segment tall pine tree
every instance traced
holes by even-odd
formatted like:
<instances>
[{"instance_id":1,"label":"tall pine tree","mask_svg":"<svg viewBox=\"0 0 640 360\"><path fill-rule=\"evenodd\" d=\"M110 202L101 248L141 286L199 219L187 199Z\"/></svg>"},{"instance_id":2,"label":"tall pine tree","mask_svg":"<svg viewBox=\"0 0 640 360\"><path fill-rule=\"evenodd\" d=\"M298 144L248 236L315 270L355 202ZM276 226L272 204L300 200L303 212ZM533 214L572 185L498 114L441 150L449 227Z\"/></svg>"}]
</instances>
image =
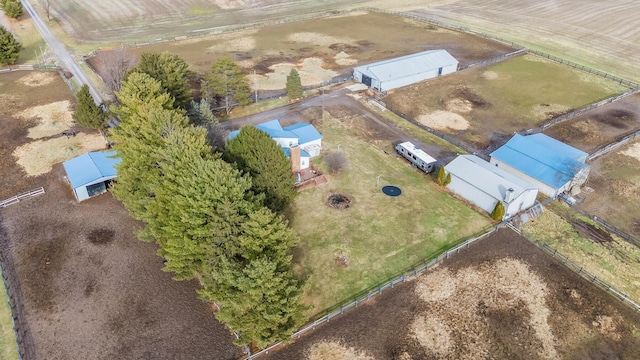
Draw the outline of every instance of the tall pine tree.
<instances>
[{"instance_id":1,"label":"tall pine tree","mask_svg":"<svg viewBox=\"0 0 640 360\"><path fill-rule=\"evenodd\" d=\"M298 71L295 69L291 69L290 73L287 77L286 81L286 85L287 95L291 100L301 98L303 95L303 90L300 77Z\"/></svg>"},{"instance_id":2,"label":"tall pine tree","mask_svg":"<svg viewBox=\"0 0 640 360\"><path fill-rule=\"evenodd\" d=\"M290 162L285 155L283 150L276 142L271 139L267 133L253 126L247 126L242 128L238 135L227 143L224 154L225 161L236 164L238 169L249 173L252 178L254 192L265 196L265 205L275 212L280 213L290 205L295 198L296 192L294 187L295 181Z\"/></svg>"},{"instance_id":3,"label":"tall pine tree","mask_svg":"<svg viewBox=\"0 0 640 360\"><path fill-rule=\"evenodd\" d=\"M19 56L22 46L20 42L16 40L12 33L7 30L0 24L0 65L8 64L9 65L14 64L17 60Z\"/></svg>"},{"instance_id":4,"label":"tall pine tree","mask_svg":"<svg viewBox=\"0 0 640 360\"><path fill-rule=\"evenodd\" d=\"M250 103L250 91L247 77L242 72L239 66L227 57L222 57L212 65L211 71L205 75L205 80L203 84L203 89L206 99L211 103L223 107L228 115L233 107L237 105L246 105Z\"/></svg>"},{"instance_id":5,"label":"tall pine tree","mask_svg":"<svg viewBox=\"0 0 640 360\"><path fill-rule=\"evenodd\" d=\"M228 326L235 333L240 335L235 342L240 345L255 342L258 347L263 347L277 340L285 340L305 321L304 312L307 308L300 304L303 291L302 283L294 278L291 267L291 256L287 253L297 240L282 218L265 208L263 208L250 214L248 219L243 222L240 235L236 240L238 244L238 252L219 257L217 261L206 262L201 280L205 287L199 292L204 301L217 303L220 309L216 314L217 318ZM208 248L211 255L218 253L216 248Z\"/></svg>"},{"instance_id":6,"label":"tall pine tree","mask_svg":"<svg viewBox=\"0 0 640 360\"><path fill-rule=\"evenodd\" d=\"M191 73L189 66L184 60L177 55L167 52L161 53L142 53L139 65L130 71L135 72L145 73L160 82L162 87L174 100L173 104L176 108L187 109L192 97L190 89L189 77Z\"/></svg>"},{"instance_id":7,"label":"tall pine tree","mask_svg":"<svg viewBox=\"0 0 640 360\"><path fill-rule=\"evenodd\" d=\"M76 94L77 102L76 111L72 114L73 120L84 126L97 129L101 128L104 124L106 115L101 108L96 105L92 96L90 93L88 85L84 84Z\"/></svg>"}]
</instances>

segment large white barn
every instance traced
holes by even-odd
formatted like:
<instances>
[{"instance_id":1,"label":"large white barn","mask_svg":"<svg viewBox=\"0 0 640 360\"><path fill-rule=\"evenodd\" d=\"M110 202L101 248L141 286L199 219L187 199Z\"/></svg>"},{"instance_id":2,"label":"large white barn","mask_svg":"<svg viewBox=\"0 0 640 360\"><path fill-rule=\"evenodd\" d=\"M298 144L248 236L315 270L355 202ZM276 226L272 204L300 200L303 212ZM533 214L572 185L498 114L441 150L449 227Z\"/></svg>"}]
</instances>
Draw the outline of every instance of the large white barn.
<instances>
[{"instance_id":1,"label":"large white barn","mask_svg":"<svg viewBox=\"0 0 640 360\"><path fill-rule=\"evenodd\" d=\"M378 91L386 91L405 86L425 80L457 71L459 62L445 50L431 50L405 56L365 65L354 68L353 77L358 81Z\"/></svg>"},{"instance_id":2,"label":"large white barn","mask_svg":"<svg viewBox=\"0 0 640 360\"><path fill-rule=\"evenodd\" d=\"M503 220L510 218L516 214L533 206L539 190L533 185L493 165L474 155L459 155L445 167L445 171L451 175L451 181L447 186L451 191L486 211L491 213L498 202L502 202L505 209L505 214Z\"/></svg>"}]
</instances>

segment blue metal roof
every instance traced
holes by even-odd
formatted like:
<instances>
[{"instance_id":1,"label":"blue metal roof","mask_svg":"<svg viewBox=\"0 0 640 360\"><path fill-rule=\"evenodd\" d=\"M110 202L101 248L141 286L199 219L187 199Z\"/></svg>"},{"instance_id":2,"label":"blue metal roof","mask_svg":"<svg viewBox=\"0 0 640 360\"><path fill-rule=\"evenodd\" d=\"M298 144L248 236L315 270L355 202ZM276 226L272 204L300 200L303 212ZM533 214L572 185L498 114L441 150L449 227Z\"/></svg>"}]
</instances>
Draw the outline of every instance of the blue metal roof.
<instances>
[{"instance_id":1,"label":"blue metal roof","mask_svg":"<svg viewBox=\"0 0 640 360\"><path fill-rule=\"evenodd\" d=\"M69 160L63 163L68 178L73 188L77 188L103 178L106 180L116 177L117 173L115 167L122 159L116 157L116 151L109 151L107 152L90 152Z\"/></svg>"},{"instance_id":2,"label":"blue metal roof","mask_svg":"<svg viewBox=\"0 0 640 360\"><path fill-rule=\"evenodd\" d=\"M322 139L322 135L317 131L313 125L304 123L298 123L284 128L284 130L288 131L294 134L298 139L298 143L302 145L315 140Z\"/></svg>"},{"instance_id":3,"label":"blue metal roof","mask_svg":"<svg viewBox=\"0 0 640 360\"><path fill-rule=\"evenodd\" d=\"M589 166L583 163L588 154L543 134L524 136L516 134L504 145L493 152L491 156L546 184L558 189L574 178L578 171Z\"/></svg>"},{"instance_id":4,"label":"blue metal roof","mask_svg":"<svg viewBox=\"0 0 640 360\"><path fill-rule=\"evenodd\" d=\"M302 149L300 149L300 156L303 157L311 157L310 154ZM286 157L289 158L290 158L290 148L286 148L284 147L282 148L284 152Z\"/></svg>"},{"instance_id":5,"label":"blue metal roof","mask_svg":"<svg viewBox=\"0 0 640 360\"><path fill-rule=\"evenodd\" d=\"M282 129L278 119L266 122L254 126L268 133L271 138L298 138L298 144L302 145L311 141L322 139L322 135L317 131L313 125L305 123L297 123ZM230 131L228 138L233 139L239 134L240 130Z\"/></svg>"}]
</instances>

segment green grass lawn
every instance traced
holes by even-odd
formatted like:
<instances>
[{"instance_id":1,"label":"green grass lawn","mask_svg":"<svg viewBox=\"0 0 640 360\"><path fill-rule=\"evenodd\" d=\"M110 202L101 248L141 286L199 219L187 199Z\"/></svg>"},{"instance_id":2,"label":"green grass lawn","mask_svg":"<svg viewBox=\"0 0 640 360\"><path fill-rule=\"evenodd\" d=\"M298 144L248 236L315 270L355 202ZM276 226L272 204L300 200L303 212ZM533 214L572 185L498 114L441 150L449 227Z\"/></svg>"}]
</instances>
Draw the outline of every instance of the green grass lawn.
<instances>
[{"instance_id":1,"label":"green grass lawn","mask_svg":"<svg viewBox=\"0 0 640 360\"><path fill-rule=\"evenodd\" d=\"M323 156L338 149L348 158L348 167L337 175L327 175L329 183L315 188L302 191L288 213L293 229L300 235L300 242L294 258L298 271L308 275L308 287L305 300L314 306L310 315L317 315L338 304L352 299L357 293L388 280L394 276L436 256L447 249L490 226L488 217L475 212L467 205L457 200L436 185L429 175L417 171L401 158L387 154L353 135L337 121L331 119L324 121L319 130L323 135ZM351 208L339 210L330 207L325 203L330 193L341 193L351 198ZM403 193L398 197L387 197L380 191L380 187L389 184L399 186ZM349 262L347 266L337 264L335 258L338 251L345 253ZM313 163L322 168L321 159L314 158Z\"/></svg>"},{"instance_id":2,"label":"green grass lawn","mask_svg":"<svg viewBox=\"0 0 640 360\"><path fill-rule=\"evenodd\" d=\"M7 295L5 291L4 286L0 286L0 359L7 360L19 359L18 353L16 339L12 321L10 308L7 299Z\"/></svg>"},{"instance_id":3,"label":"green grass lawn","mask_svg":"<svg viewBox=\"0 0 640 360\"><path fill-rule=\"evenodd\" d=\"M566 219L574 218L593 224L591 220L577 213L572 209L558 202L547 205L546 211L542 216L524 226L524 234L533 238L554 248L590 273L605 281L618 290L624 292L636 301L640 301L640 249L613 235L614 241L606 244L601 244L580 235Z\"/></svg>"}]
</instances>

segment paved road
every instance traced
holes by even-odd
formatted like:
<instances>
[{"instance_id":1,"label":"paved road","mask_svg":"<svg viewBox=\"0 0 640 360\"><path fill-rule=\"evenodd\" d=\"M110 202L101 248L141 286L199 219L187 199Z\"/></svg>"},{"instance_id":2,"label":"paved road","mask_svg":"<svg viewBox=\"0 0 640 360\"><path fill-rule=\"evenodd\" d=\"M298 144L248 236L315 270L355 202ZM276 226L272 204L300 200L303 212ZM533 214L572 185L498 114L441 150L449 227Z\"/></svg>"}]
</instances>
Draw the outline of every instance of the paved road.
<instances>
[{"instance_id":1,"label":"paved road","mask_svg":"<svg viewBox=\"0 0 640 360\"><path fill-rule=\"evenodd\" d=\"M379 116L363 105L357 100L347 94L352 92L343 85L330 89L323 94L315 95L297 103L231 120L223 122L221 126L227 130L235 130L247 125L254 125L275 119L279 119L281 123L286 126L298 122L308 122L309 120L300 113L304 110L313 107L319 107L324 105L325 110L341 107L345 108L352 114L361 116L375 128L382 129L387 133L394 143L399 142L410 141L425 151L438 160L438 165L445 165L457 155L436 145L422 142L412 137L406 133L396 125Z\"/></svg>"},{"instance_id":2,"label":"paved road","mask_svg":"<svg viewBox=\"0 0 640 360\"><path fill-rule=\"evenodd\" d=\"M80 67L67 50L65 46L55 37L46 24L39 16L28 0L21 0L24 8L33 21L36 27L50 48L58 58L61 63L60 66L69 71L80 85L87 84L96 104L100 104L104 101L101 96L83 72Z\"/></svg>"}]
</instances>

